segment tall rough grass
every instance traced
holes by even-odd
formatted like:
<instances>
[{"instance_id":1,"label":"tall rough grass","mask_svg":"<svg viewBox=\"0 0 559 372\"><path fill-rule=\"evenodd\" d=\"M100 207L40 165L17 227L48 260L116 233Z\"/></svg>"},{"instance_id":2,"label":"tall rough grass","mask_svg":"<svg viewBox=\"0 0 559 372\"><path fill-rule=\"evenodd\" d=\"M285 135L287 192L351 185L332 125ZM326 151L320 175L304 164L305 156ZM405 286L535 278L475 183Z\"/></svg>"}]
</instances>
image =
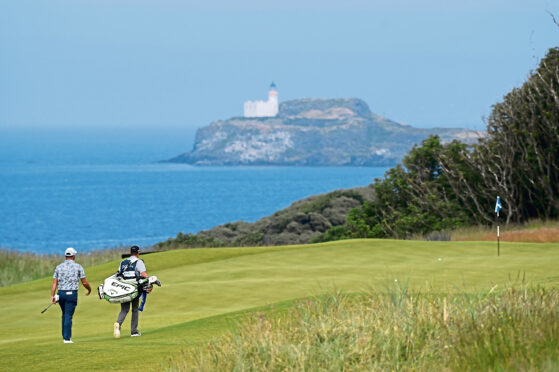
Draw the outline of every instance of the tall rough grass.
<instances>
[{"instance_id":1,"label":"tall rough grass","mask_svg":"<svg viewBox=\"0 0 559 372\"><path fill-rule=\"evenodd\" d=\"M289 312L277 315L256 314L222 338L184 351L179 355L170 359L168 369L175 371L415 371L553 371L559 370L559 291L540 288L524 289L509 288L498 293L487 291L472 295L437 295L406 292L405 288L397 288L388 295L375 292L362 295L348 295L340 293L298 302Z\"/></svg>"},{"instance_id":2,"label":"tall rough grass","mask_svg":"<svg viewBox=\"0 0 559 372\"><path fill-rule=\"evenodd\" d=\"M4 248L0 248L0 287L6 286L17 283L29 281L47 276L52 275L56 266L65 260L64 255L40 255L32 253L21 252ZM113 249L92 251L84 254L78 254L75 261L79 263L84 267L87 276L87 267L93 266L114 260L121 257L121 253L124 251L122 247Z\"/></svg>"},{"instance_id":3,"label":"tall rough grass","mask_svg":"<svg viewBox=\"0 0 559 372\"><path fill-rule=\"evenodd\" d=\"M546 221L534 220L522 225L515 225L505 226L501 225L501 229L500 240L514 242L529 242L552 243L559 242L559 221ZM471 227L469 228L463 228L452 232L452 240L459 241L496 241L496 227Z\"/></svg>"},{"instance_id":4,"label":"tall rough grass","mask_svg":"<svg viewBox=\"0 0 559 372\"><path fill-rule=\"evenodd\" d=\"M500 241L517 242L552 243L559 243L559 221L548 220L550 221L533 220L521 225L500 225ZM426 235L415 235L410 238L414 240L443 241L496 241L496 226L471 226L469 227L463 227L450 231L433 232Z\"/></svg>"}]
</instances>

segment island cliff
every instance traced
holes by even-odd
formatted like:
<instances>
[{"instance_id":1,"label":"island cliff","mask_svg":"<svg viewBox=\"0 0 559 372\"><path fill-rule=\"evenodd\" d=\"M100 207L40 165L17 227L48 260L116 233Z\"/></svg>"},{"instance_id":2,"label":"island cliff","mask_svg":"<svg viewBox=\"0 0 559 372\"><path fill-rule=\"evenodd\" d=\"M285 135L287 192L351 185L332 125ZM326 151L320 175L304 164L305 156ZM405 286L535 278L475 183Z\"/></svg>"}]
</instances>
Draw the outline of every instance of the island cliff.
<instances>
[{"instance_id":1,"label":"island cliff","mask_svg":"<svg viewBox=\"0 0 559 372\"><path fill-rule=\"evenodd\" d=\"M280 103L278 116L272 117L240 117L217 121L197 131L193 150L168 160L170 162L178 162L199 165L285 165L308 166L390 166L399 162L411 147L431 134L438 134L444 142L456 139L466 142L477 139L479 134L467 129L442 128L424 129L397 123L372 113L364 101L354 98L347 99L298 99Z\"/></svg>"}]
</instances>

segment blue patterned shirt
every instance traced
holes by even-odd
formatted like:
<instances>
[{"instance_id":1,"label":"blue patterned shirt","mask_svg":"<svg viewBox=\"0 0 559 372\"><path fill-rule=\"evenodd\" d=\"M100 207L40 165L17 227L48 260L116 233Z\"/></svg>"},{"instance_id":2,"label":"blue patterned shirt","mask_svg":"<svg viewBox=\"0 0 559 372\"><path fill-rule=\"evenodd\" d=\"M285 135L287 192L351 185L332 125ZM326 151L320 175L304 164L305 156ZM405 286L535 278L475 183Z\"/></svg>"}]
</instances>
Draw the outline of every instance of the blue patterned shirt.
<instances>
[{"instance_id":1,"label":"blue patterned shirt","mask_svg":"<svg viewBox=\"0 0 559 372\"><path fill-rule=\"evenodd\" d=\"M58 279L58 290L68 291L72 290L78 290L79 286L79 278L85 278L85 273L83 267L79 264L72 260L66 260L61 264L57 266L54 272L53 278Z\"/></svg>"}]
</instances>

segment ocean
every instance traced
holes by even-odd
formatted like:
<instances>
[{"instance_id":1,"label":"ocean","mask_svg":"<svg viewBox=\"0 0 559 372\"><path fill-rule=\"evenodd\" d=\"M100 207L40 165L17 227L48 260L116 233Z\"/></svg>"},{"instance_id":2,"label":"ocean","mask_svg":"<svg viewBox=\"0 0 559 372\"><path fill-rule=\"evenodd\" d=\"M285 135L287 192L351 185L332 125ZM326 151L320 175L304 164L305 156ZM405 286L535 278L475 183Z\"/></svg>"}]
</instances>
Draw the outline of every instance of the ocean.
<instances>
[{"instance_id":1,"label":"ocean","mask_svg":"<svg viewBox=\"0 0 559 372\"><path fill-rule=\"evenodd\" d=\"M241 220L252 222L275 212L302 198L339 189L369 185L377 177L382 177L387 168L351 167L198 167L182 164L159 163L159 161L189 150L192 146L193 133L176 129L157 134L152 130L136 131L131 135L125 131L74 131L63 129L52 131L3 130L0 141L0 247L38 253L60 253L69 245L81 252L133 244L148 246L175 236L178 232L193 233L229 222Z\"/></svg>"}]
</instances>

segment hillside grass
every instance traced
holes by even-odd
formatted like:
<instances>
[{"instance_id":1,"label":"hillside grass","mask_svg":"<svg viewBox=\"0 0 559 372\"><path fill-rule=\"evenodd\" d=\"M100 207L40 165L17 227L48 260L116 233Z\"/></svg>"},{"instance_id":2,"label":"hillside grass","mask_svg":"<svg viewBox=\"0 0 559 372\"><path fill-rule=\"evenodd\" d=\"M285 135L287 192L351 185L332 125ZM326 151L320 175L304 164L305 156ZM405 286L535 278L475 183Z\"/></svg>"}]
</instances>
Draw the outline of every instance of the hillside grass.
<instances>
[{"instance_id":1,"label":"hillside grass","mask_svg":"<svg viewBox=\"0 0 559 372\"><path fill-rule=\"evenodd\" d=\"M140 328L144 336L129 339L129 319L123 326L123 337L119 340L112 339L112 327L120 307L100 300L93 294L86 298L82 289L74 318L73 345L62 344L60 325L60 310L54 306L44 314L39 313L48 303L52 278L48 277L21 284L0 288L0 358L3 370L128 370L135 368L158 370L169 368L169 358L175 358L183 350L190 350L224 336L240 322L255 311L286 312L293 300L334 291L357 292L377 291L389 293L396 282L405 285L409 291L435 295L456 293L473 294L494 287L498 289L515 281L528 285L537 285L546 290L557 287L559 279L556 269L559 262L558 244L502 243L501 256L497 258L495 244L491 242L441 242L378 240L371 239L333 242L311 245L275 247L195 249L170 251L143 256L149 273L158 275L164 286L150 293L145 312L140 315ZM104 264L85 268L87 277L94 287L115 270L118 259Z\"/></svg>"}]
</instances>

